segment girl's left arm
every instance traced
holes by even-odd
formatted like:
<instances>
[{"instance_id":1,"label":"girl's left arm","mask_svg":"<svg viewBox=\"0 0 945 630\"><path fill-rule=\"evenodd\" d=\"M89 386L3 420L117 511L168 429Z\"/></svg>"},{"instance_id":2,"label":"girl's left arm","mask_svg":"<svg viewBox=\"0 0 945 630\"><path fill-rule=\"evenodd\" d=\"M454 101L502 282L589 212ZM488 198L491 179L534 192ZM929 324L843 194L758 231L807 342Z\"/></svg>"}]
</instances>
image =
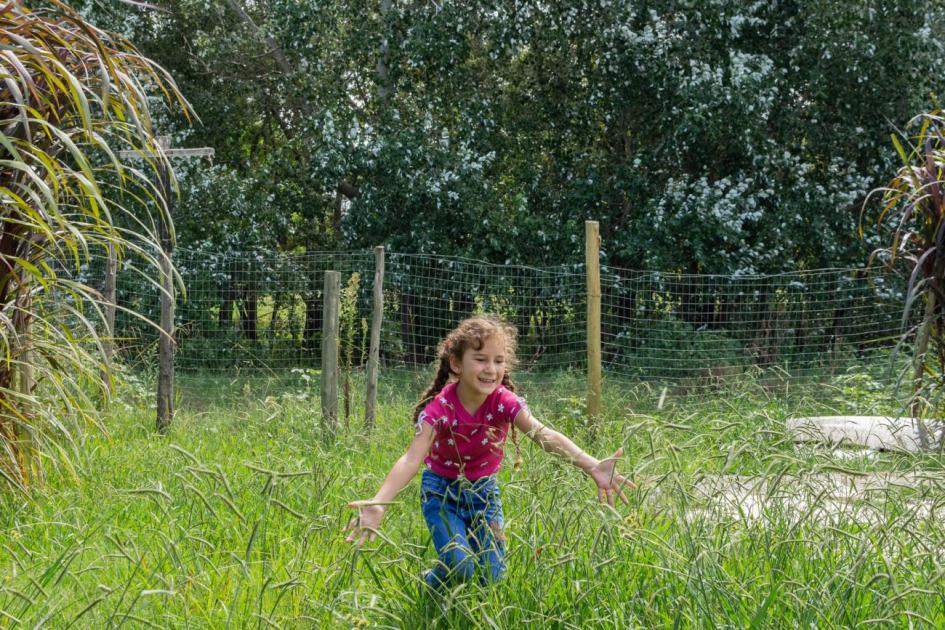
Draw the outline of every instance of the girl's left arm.
<instances>
[{"instance_id":1,"label":"girl's left arm","mask_svg":"<svg viewBox=\"0 0 945 630\"><path fill-rule=\"evenodd\" d=\"M623 449L619 447L612 456L599 461L584 451L565 435L546 426L531 414L525 407L516 416L514 421L517 428L548 452L560 456L579 468L594 480L598 488L598 499L602 501L606 500L612 506L617 495L625 504L629 502L623 490L637 488L634 483L616 471L616 463L622 455Z\"/></svg>"}]
</instances>

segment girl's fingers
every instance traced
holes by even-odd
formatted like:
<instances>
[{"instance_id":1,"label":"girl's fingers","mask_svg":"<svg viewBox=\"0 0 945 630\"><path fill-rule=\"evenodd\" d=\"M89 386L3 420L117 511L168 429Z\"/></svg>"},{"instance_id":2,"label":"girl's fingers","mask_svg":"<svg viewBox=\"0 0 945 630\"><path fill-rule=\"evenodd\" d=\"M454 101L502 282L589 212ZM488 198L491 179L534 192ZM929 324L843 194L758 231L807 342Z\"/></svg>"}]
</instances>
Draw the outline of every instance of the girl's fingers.
<instances>
[{"instance_id":1,"label":"girl's fingers","mask_svg":"<svg viewBox=\"0 0 945 630\"><path fill-rule=\"evenodd\" d=\"M371 543L376 539L377 535L377 530L373 528L367 527L362 527L361 532L361 536L358 542L359 545L363 545L365 543Z\"/></svg>"},{"instance_id":2,"label":"girl's fingers","mask_svg":"<svg viewBox=\"0 0 945 630\"><path fill-rule=\"evenodd\" d=\"M625 477L621 475L617 475L614 480L612 487L622 493L624 489L635 490L637 487L635 483Z\"/></svg>"},{"instance_id":3,"label":"girl's fingers","mask_svg":"<svg viewBox=\"0 0 945 630\"><path fill-rule=\"evenodd\" d=\"M349 543L353 542L359 545L363 544L366 533L370 530L362 525L360 515L352 518L344 529L345 532L350 531L350 534L344 539Z\"/></svg>"},{"instance_id":4,"label":"girl's fingers","mask_svg":"<svg viewBox=\"0 0 945 630\"><path fill-rule=\"evenodd\" d=\"M598 491L598 497L600 502L602 503L606 502L608 505L612 505L612 501L610 493L610 489L606 487L600 487Z\"/></svg>"}]
</instances>

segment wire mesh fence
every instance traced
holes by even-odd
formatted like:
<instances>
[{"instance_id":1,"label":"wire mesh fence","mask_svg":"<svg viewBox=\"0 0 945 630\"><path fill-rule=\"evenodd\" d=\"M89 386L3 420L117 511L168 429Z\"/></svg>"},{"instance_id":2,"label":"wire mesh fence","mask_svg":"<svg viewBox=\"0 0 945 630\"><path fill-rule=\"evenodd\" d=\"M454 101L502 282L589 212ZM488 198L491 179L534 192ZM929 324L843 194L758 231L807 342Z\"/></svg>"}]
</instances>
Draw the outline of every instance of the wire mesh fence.
<instances>
[{"instance_id":1,"label":"wire mesh fence","mask_svg":"<svg viewBox=\"0 0 945 630\"><path fill-rule=\"evenodd\" d=\"M901 335L902 280L887 272L858 269L824 269L774 275L735 276L695 275L604 267L601 276L601 337L605 380L647 384L695 392L748 377L772 385L816 380L867 367L892 384L898 374L888 369L890 352ZM295 369L320 368L324 271L341 271L341 370L357 371L367 364L374 272L373 251L316 252L300 255L213 253L179 250L174 256L184 290L178 300L176 368L181 373L276 375ZM482 312L497 313L519 329L519 376L530 381L558 382L570 376L579 381L587 362L587 289L584 263L541 267L493 264L471 259L418 254L387 253L380 355L381 367L413 370L431 365L437 343L463 318ZM124 263L118 277L118 304L156 322L160 292L129 260ZM121 313L115 326L119 355L132 364L154 362L157 330L140 319Z\"/></svg>"},{"instance_id":2,"label":"wire mesh fence","mask_svg":"<svg viewBox=\"0 0 945 630\"><path fill-rule=\"evenodd\" d=\"M879 272L869 273L861 269L824 269L774 275L732 276L678 274L612 269L602 277L602 329L605 369L638 379L672 383L685 387L703 386L753 373L767 373L771 378L801 380L836 372L865 361L875 362L888 355L901 336L902 295L896 277Z\"/></svg>"}]
</instances>

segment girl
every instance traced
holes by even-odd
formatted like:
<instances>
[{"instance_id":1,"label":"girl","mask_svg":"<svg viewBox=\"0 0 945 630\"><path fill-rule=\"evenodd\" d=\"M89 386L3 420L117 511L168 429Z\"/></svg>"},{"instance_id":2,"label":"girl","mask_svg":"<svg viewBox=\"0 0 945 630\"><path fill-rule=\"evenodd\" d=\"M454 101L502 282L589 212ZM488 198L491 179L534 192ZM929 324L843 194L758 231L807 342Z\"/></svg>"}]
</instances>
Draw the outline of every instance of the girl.
<instances>
[{"instance_id":1,"label":"girl","mask_svg":"<svg viewBox=\"0 0 945 630\"><path fill-rule=\"evenodd\" d=\"M421 508L439 558L435 568L424 573L425 582L435 588L479 574L482 583L497 581L504 573L505 540L503 515L496 475L502 461L506 436L510 430L516 449L516 470L521 461L516 433L517 428L547 451L563 457L589 475L598 486L598 497L613 506L615 495L627 503L624 488L635 489L635 485L614 470L622 448L603 461L591 457L560 432L549 429L531 415L523 400L517 396L507 371L515 364L516 336L515 328L491 316L464 320L438 347L439 366L435 379L415 409L416 432L408 450L393 466L374 499L348 503L360 512L347 526L349 542L373 541L387 507L425 463L421 491Z\"/></svg>"}]
</instances>

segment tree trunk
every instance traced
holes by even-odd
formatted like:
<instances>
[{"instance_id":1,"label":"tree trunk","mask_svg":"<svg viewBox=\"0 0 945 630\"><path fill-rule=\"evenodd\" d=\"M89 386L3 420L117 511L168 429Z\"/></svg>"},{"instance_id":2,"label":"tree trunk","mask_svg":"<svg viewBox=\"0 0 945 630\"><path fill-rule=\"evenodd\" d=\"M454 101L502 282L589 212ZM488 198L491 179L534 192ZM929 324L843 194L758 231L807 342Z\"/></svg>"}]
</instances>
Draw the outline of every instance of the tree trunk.
<instances>
[{"instance_id":1,"label":"tree trunk","mask_svg":"<svg viewBox=\"0 0 945 630\"><path fill-rule=\"evenodd\" d=\"M635 306L635 291L628 294L620 294L616 296L615 305L615 315L617 331L628 331L632 328ZM635 347L635 339L634 335L630 334L626 345L625 351L632 351Z\"/></svg>"},{"instance_id":2,"label":"tree trunk","mask_svg":"<svg viewBox=\"0 0 945 630\"><path fill-rule=\"evenodd\" d=\"M305 322L303 331L303 344L306 350L313 352L319 348L319 343L321 331L323 324L323 310L321 293L315 288L311 286L305 297Z\"/></svg>"},{"instance_id":3,"label":"tree trunk","mask_svg":"<svg viewBox=\"0 0 945 630\"><path fill-rule=\"evenodd\" d=\"M464 319L470 317L475 308L475 301L469 291L463 290L458 290L453 295L453 311L456 317L460 319Z\"/></svg>"},{"instance_id":4,"label":"tree trunk","mask_svg":"<svg viewBox=\"0 0 945 630\"><path fill-rule=\"evenodd\" d=\"M234 297L233 282L231 277L228 273L221 294L221 305L218 317L218 329L221 333L225 333L230 330L232 323L232 313L234 302Z\"/></svg>"},{"instance_id":5,"label":"tree trunk","mask_svg":"<svg viewBox=\"0 0 945 630\"><path fill-rule=\"evenodd\" d=\"M416 323L415 318L415 312L416 298L410 292L402 292L400 298L401 332L402 340L404 348L404 362L408 365L416 365L419 363L418 358L418 353L415 330Z\"/></svg>"},{"instance_id":6,"label":"tree trunk","mask_svg":"<svg viewBox=\"0 0 945 630\"><path fill-rule=\"evenodd\" d=\"M391 0L381 0L380 5L380 19L382 26L382 36L377 64L378 90L378 97L382 105L386 105L386 102L391 92L391 84L389 76L389 41L388 37L389 31L387 20L391 7Z\"/></svg>"},{"instance_id":7,"label":"tree trunk","mask_svg":"<svg viewBox=\"0 0 945 630\"><path fill-rule=\"evenodd\" d=\"M241 328L244 336L247 340L256 341L258 337L257 330L257 318L258 306L257 302L258 298L255 291L251 288L245 288L242 296L241 321Z\"/></svg>"}]
</instances>

